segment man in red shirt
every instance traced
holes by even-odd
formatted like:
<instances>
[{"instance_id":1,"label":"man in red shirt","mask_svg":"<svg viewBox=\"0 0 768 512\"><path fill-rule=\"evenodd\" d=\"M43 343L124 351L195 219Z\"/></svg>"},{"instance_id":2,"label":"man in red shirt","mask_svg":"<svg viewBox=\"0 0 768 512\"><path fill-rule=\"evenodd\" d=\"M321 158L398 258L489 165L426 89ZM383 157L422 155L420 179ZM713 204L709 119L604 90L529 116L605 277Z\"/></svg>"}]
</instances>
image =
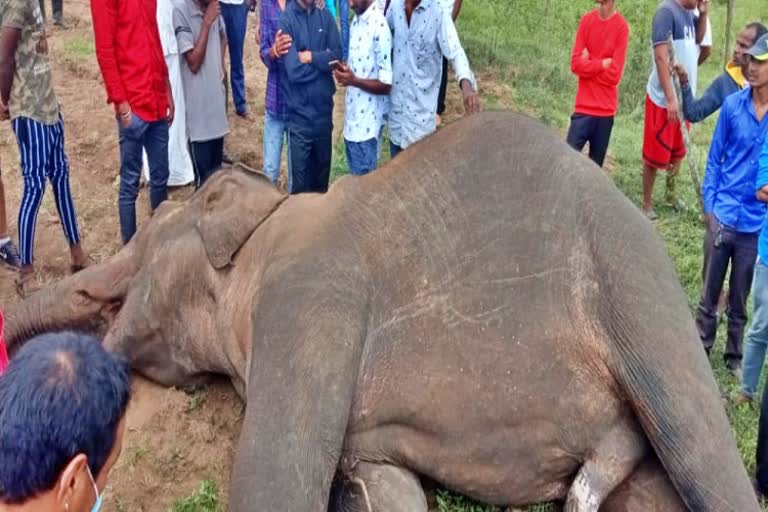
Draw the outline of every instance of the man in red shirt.
<instances>
[{"instance_id":1,"label":"man in red shirt","mask_svg":"<svg viewBox=\"0 0 768 512\"><path fill-rule=\"evenodd\" d=\"M597 8L584 15L579 24L571 59L571 70L578 78L578 88L567 141L570 146L579 151L589 142L589 156L597 165L602 167L609 143L614 120L618 105L618 85L622 77L624 67L629 36L629 26L621 14L617 12L614 0L596 0Z\"/></svg>"},{"instance_id":2,"label":"man in red shirt","mask_svg":"<svg viewBox=\"0 0 768 512\"><path fill-rule=\"evenodd\" d=\"M127 244L136 231L135 201L138 195L140 174L142 167L142 149L146 150L149 165L150 185L150 201L153 211L167 198L167 183L169 175L168 151L169 127L173 120L174 106L167 69L160 40L156 17L156 0L91 0L91 6L97 58L108 97L107 101L113 105L117 116L120 146L120 175L119 210L122 241Z\"/></svg>"}]
</instances>

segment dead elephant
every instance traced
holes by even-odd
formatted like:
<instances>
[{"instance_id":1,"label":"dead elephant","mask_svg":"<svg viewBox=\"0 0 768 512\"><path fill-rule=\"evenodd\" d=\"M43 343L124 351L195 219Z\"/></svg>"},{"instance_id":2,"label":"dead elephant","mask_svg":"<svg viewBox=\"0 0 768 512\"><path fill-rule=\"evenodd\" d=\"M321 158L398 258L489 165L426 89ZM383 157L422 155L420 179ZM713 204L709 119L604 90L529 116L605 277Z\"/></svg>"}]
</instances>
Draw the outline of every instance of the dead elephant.
<instances>
[{"instance_id":1,"label":"dead elephant","mask_svg":"<svg viewBox=\"0 0 768 512\"><path fill-rule=\"evenodd\" d=\"M264 178L237 171L221 172L185 204L166 204L127 247L105 263L53 285L9 313L8 327L11 344L46 329L80 326L101 318L109 324L105 344L127 355L137 371L165 385L186 385L212 373L228 375L248 405L232 480L231 510L314 512L326 510L335 473L365 481L373 511L417 512L426 510L420 476L489 504L517 505L563 499L569 511L618 511L681 510L680 498L691 511L758 512L758 505L741 461L684 296L670 261L654 229L601 171L565 145L555 133L532 120L515 114L485 113L446 128L366 178L341 178L326 195L282 196ZM363 511L368 507L342 485L334 494L331 508Z\"/></svg>"}]
</instances>

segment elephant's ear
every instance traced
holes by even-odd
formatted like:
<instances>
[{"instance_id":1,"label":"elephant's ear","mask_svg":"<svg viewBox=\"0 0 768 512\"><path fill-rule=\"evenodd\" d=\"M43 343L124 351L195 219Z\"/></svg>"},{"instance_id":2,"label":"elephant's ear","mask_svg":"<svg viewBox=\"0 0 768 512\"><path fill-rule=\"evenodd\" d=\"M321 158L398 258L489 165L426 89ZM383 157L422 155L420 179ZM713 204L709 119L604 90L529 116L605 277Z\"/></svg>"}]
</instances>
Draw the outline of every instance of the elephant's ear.
<instances>
[{"instance_id":1,"label":"elephant's ear","mask_svg":"<svg viewBox=\"0 0 768 512\"><path fill-rule=\"evenodd\" d=\"M197 201L202 201L201 214L196 226L201 237L209 259L214 268L221 269L231 264L233 257L256 229L279 205L287 197L282 194L261 174L232 169L218 172L208 180L198 193Z\"/></svg>"}]
</instances>

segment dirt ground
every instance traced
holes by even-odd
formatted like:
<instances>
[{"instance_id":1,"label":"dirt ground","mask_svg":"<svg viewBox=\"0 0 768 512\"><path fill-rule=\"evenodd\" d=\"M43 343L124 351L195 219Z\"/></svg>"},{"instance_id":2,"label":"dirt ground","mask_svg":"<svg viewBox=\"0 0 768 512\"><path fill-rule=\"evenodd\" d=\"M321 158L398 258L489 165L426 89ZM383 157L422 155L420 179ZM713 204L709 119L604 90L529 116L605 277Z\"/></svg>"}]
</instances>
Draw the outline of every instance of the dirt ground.
<instances>
[{"instance_id":1,"label":"dirt ground","mask_svg":"<svg viewBox=\"0 0 768 512\"><path fill-rule=\"evenodd\" d=\"M168 511L177 499L192 494L206 478L216 481L220 490L220 504L226 504L232 454L239 433L242 405L228 384L222 381L199 395L189 396L177 390L161 388L137 377L134 386L134 396L128 414L128 429L122 457L112 473L104 504L105 512ZM68 0L65 4L65 14L71 26L69 31L51 30L49 45L57 93L65 120L66 146L71 166L71 184L84 246L97 261L103 261L120 249L117 209L118 148L116 123L103 88L94 52L88 2ZM230 114L232 133L226 139L228 150L244 162L257 168L261 167L261 140L265 75L255 43L255 18L251 15L245 53L247 96L256 121L251 123ZM38 280L47 283L63 278L69 270L69 255L49 186L38 218L35 252ZM9 123L4 123L0 133L0 150L11 234L16 241L16 219L22 191L17 147ZM0 269L0 307L5 308L19 301L14 292L13 273ZM449 120L461 113L461 100L453 83L449 95ZM337 98L336 142L340 140L343 121L343 90ZM143 188L137 209L140 223L149 214L148 193ZM171 191L172 198L183 198L193 193L189 186ZM508 91L497 85L494 97L508 96Z\"/></svg>"}]
</instances>

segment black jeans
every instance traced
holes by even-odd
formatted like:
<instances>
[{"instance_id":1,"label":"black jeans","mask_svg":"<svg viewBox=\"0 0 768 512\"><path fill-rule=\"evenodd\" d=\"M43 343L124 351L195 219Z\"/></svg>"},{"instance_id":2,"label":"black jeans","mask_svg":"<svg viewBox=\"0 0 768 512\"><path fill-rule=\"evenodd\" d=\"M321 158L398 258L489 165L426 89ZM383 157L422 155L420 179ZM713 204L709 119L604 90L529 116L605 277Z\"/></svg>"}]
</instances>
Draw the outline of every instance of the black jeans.
<instances>
[{"instance_id":1,"label":"black jeans","mask_svg":"<svg viewBox=\"0 0 768 512\"><path fill-rule=\"evenodd\" d=\"M196 142L189 142L189 151L192 161L195 178L195 190L199 189L212 174L221 168L223 160L223 145L224 137L208 141Z\"/></svg>"},{"instance_id":2,"label":"black jeans","mask_svg":"<svg viewBox=\"0 0 768 512\"><path fill-rule=\"evenodd\" d=\"M751 288L757 254L758 233L741 233L713 222L713 228L708 228L705 236L704 279L701 298L696 320L699 335L705 350L709 354L715 342L717 325L717 305L729 264L731 265L728 302L728 323L727 342L724 356L727 365L731 366L742 359L742 345L747 316L746 304Z\"/></svg>"},{"instance_id":3,"label":"black jeans","mask_svg":"<svg viewBox=\"0 0 768 512\"><path fill-rule=\"evenodd\" d=\"M442 116L446 109L445 101L447 92L448 72L448 60L443 57L442 70L441 81L439 91L438 101L437 108L437 114Z\"/></svg>"},{"instance_id":4,"label":"black jeans","mask_svg":"<svg viewBox=\"0 0 768 512\"><path fill-rule=\"evenodd\" d=\"M589 158L602 168L608 148L614 122L614 117L598 117L581 114L573 114L571 117L571 122L567 137L567 143L580 153L588 141L589 143Z\"/></svg>"},{"instance_id":5,"label":"black jeans","mask_svg":"<svg viewBox=\"0 0 768 512\"><path fill-rule=\"evenodd\" d=\"M54 20L61 20L63 15L63 0L52 0L52 7ZM44 18L46 17L45 4L45 0L39 0L40 9Z\"/></svg>"},{"instance_id":6,"label":"black jeans","mask_svg":"<svg viewBox=\"0 0 768 512\"><path fill-rule=\"evenodd\" d=\"M290 194L295 194L307 192L318 192L323 193L328 190L332 157L332 129L310 132L289 127L287 140L288 140L287 156L291 187Z\"/></svg>"}]
</instances>

